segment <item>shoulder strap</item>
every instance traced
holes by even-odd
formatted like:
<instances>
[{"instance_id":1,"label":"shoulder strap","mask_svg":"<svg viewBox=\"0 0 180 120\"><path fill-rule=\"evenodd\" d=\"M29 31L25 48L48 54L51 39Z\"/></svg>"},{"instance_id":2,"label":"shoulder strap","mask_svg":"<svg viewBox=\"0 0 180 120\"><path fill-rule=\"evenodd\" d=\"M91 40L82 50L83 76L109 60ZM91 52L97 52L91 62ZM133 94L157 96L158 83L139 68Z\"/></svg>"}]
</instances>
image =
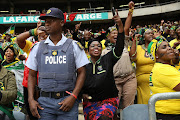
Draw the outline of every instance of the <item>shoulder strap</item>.
<instances>
[{"instance_id":1,"label":"shoulder strap","mask_svg":"<svg viewBox=\"0 0 180 120\"><path fill-rule=\"evenodd\" d=\"M44 44L45 41L43 41L45 40L41 41L38 49L40 49L43 51L43 54L47 54L48 52L48 46L45 42ZM39 51L40 50L38 50L38 51Z\"/></svg>"},{"instance_id":2,"label":"shoulder strap","mask_svg":"<svg viewBox=\"0 0 180 120\"><path fill-rule=\"evenodd\" d=\"M42 52L43 50L43 54L47 54L48 52L48 48L46 43L43 43L46 41L44 40L40 42L39 45L37 55L39 55L41 50Z\"/></svg>"},{"instance_id":3,"label":"shoulder strap","mask_svg":"<svg viewBox=\"0 0 180 120\"><path fill-rule=\"evenodd\" d=\"M65 43L63 45L62 51L66 53L66 52L68 48L72 42L74 40L70 39L67 39Z\"/></svg>"},{"instance_id":4,"label":"shoulder strap","mask_svg":"<svg viewBox=\"0 0 180 120\"><path fill-rule=\"evenodd\" d=\"M48 52L48 47L46 43L43 43L46 41L44 40L40 42L39 45L38 50L36 55L37 61L39 64L40 60L38 56L40 56L42 53L41 52L43 51L43 54L47 54Z\"/></svg>"}]
</instances>

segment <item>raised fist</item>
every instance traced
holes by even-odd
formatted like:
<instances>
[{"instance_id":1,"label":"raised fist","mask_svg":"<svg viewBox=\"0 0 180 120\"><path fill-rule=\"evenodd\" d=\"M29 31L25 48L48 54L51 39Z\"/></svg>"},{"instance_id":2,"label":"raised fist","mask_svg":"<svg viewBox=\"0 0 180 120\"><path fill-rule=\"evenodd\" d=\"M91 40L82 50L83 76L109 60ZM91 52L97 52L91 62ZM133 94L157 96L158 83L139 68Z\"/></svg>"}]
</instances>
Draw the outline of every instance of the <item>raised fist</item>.
<instances>
[{"instance_id":1,"label":"raised fist","mask_svg":"<svg viewBox=\"0 0 180 120\"><path fill-rule=\"evenodd\" d=\"M134 9L135 4L134 3L133 1L130 1L128 5L129 7L129 9Z\"/></svg>"}]
</instances>

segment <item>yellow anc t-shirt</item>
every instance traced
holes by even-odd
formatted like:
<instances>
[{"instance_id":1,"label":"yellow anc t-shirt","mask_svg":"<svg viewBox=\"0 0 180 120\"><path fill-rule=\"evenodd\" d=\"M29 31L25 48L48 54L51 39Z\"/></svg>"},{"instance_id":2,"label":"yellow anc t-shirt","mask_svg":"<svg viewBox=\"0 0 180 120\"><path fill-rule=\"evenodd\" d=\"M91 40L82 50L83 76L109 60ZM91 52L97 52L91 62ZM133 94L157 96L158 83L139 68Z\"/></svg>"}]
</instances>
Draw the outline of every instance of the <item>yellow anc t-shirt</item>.
<instances>
[{"instance_id":1,"label":"yellow anc t-shirt","mask_svg":"<svg viewBox=\"0 0 180 120\"><path fill-rule=\"evenodd\" d=\"M26 44L24 48L22 49L25 53L26 51L27 56L29 56L30 50L32 46L32 42L27 40L26 39Z\"/></svg>"},{"instance_id":2,"label":"yellow anc t-shirt","mask_svg":"<svg viewBox=\"0 0 180 120\"><path fill-rule=\"evenodd\" d=\"M177 86L180 82L180 72L174 67L170 65L166 64L159 63L155 63L151 73L149 81L150 89L150 94L153 95L158 93L175 92L177 91L173 90L173 88ZM156 111L156 112L164 114L180 114L180 99L169 99L167 100L163 100L157 101L155 105Z\"/></svg>"},{"instance_id":3,"label":"yellow anc t-shirt","mask_svg":"<svg viewBox=\"0 0 180 120\"><path fill-rule=\"evenodd\" d=\"M136 59L132 61L135 61L136 63L136 68L137 66L136 71L136 76L138 76L144 74L150 74L155 62L149 58L149 56L147 52L147 51L144 50L141 45L138 45L137 48L137 52Z\"/></svg>"},{"instance_id":4,"label":"yellow anc t-shirt","mask_svg":"<svg viewBox=\"0 0 180 120\"><path fill-rule=\"evenodd\" d=\"M149 79L149 76L151 72L155 62L149 58L149 54L143 49L141 45L138 45L137 48L137 53L136 58L137 59L133 60L136 64L136 70L137 86L137 103L140 104L148 104L148 101L150 97Z\"/></svg>"},{"instance_id":5,"label":"yellow anc t-shirt","mask_svg":"<svg viewBox=\"0 0 180 120\"><path fill-rule=\"evenodd\" d=\"M178 42L178 40L176 39L173 40L169 42L169 43L172 48L174 45L174 43ZM176 48L176 49L180 49L180 45L179 44Z\"/></svg>"}]
</instances>

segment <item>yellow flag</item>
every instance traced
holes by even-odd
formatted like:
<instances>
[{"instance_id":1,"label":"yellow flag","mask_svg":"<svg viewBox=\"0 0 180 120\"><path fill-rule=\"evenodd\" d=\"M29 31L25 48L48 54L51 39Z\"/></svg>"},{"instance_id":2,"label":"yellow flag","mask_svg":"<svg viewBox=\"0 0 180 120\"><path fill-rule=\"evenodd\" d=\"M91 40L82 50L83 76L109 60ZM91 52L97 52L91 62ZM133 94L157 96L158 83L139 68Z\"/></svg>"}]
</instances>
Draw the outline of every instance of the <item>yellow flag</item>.
<instances>
[{"instance_id":1,"label":"yellow flag","mask_svg":"<svg viewBox=\"0 0 180 120\"><path fill-rule=\"evenodd\" d=\"M15 24L12 25L6 30L7 31L3 33L2 38L3 40L6 35L4 34L9 34L13 37L14 36L15 28Z\"/></svg>"}]
</instances>

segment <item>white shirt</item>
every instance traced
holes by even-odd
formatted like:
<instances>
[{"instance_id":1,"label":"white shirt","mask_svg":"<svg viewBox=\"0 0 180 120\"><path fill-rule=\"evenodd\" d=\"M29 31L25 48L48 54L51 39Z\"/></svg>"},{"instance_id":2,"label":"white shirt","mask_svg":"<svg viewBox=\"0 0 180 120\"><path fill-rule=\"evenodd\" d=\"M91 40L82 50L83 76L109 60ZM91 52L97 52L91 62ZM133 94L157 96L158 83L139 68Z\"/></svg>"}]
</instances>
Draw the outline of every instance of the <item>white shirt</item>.
<instances>
[{"instance_id":1,"label":"white shirt","mask_svg":"<svg viewBox=\"0 0 180 120\"><path fill-rule=\"evenodd\" d=\"M76 43L78 41L73 40L72 43L73 41L73 50L75 59L76 69L77 69L89 63L89 61L83 49L82 51ZM35 45L32 49L26 62L26 66L31 69L35 71L38 71L37 65L38 65L36 57L37 51L38 51L39 43L36 44L38 45ZM50 39L49 36L47 38L44 43L46 43L50 46L58 46L63 45L67 39L62 33L62 39L55 45L54 44Z\"/></svg>"}]
</instances>

